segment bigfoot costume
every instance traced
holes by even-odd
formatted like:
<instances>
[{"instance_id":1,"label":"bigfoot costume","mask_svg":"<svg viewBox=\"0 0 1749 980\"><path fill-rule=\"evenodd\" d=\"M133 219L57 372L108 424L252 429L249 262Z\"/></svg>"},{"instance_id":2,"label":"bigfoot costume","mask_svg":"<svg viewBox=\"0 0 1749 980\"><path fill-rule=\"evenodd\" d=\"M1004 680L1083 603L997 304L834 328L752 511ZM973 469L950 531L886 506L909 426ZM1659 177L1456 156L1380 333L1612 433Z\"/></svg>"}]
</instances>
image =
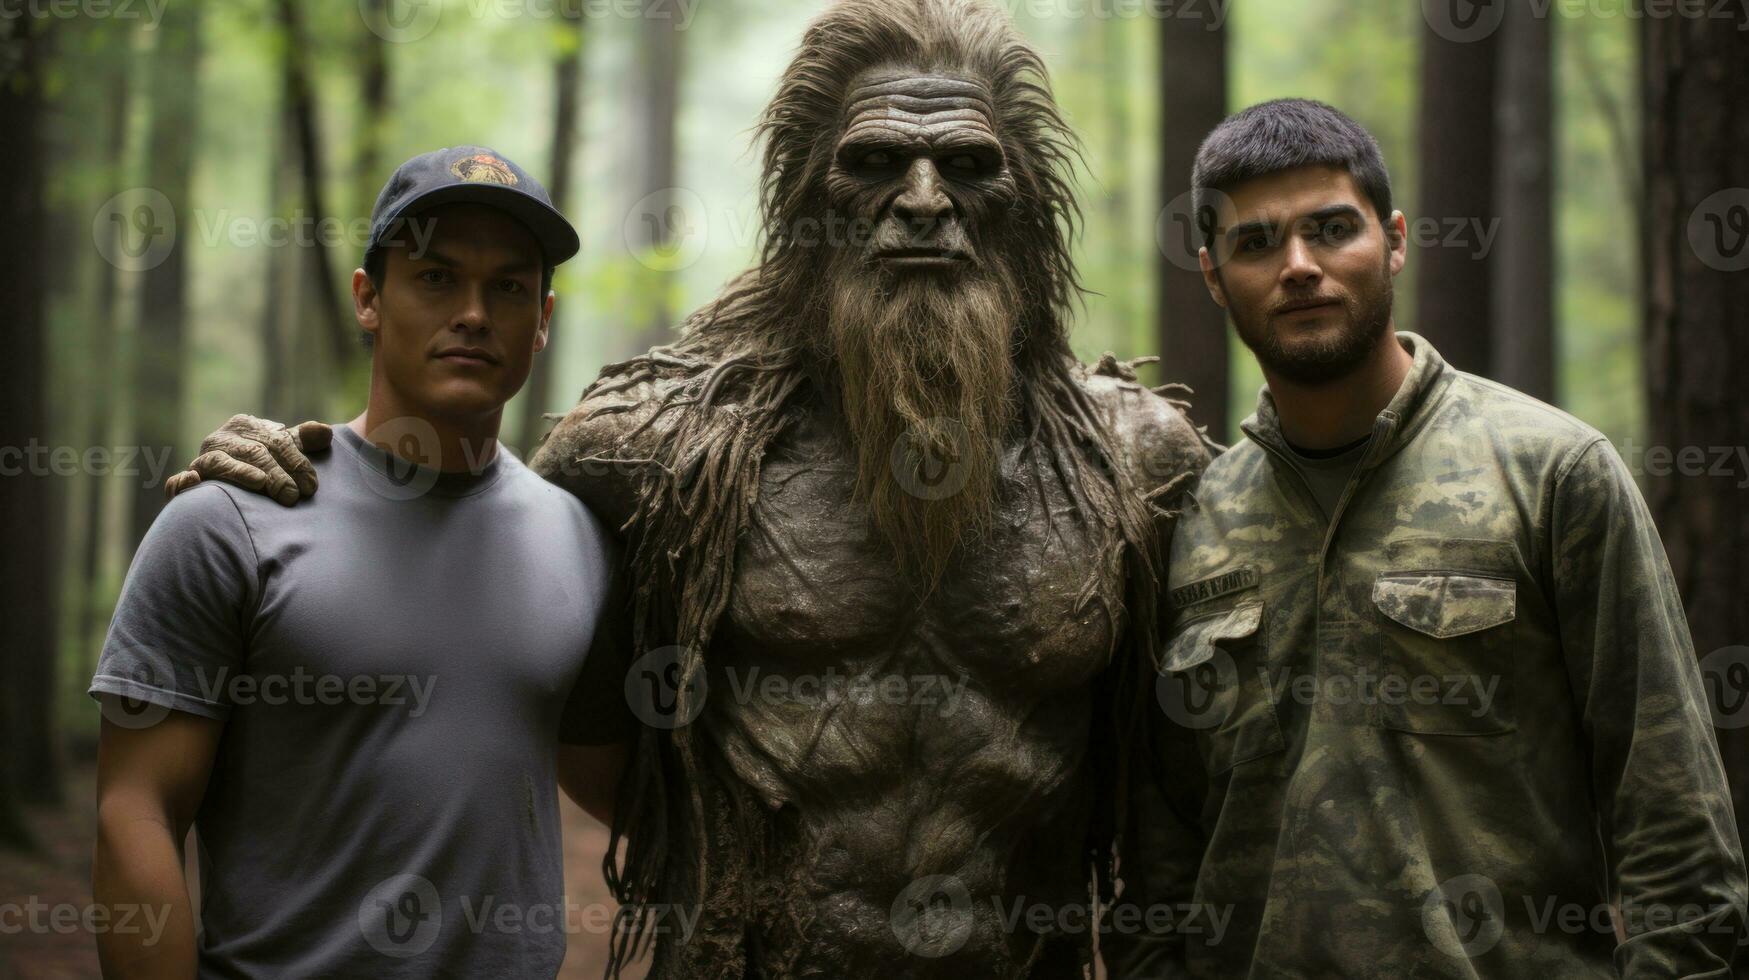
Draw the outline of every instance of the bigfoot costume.
<instances>
[{"instance_id":1,"label":"bigfoot costume","mask_svg":"<svg viewBox=\"0 0 1749 980\"><path fill-rule=\"evenodd\" d=\"M1063 322L1078 287L1067 244L1077 209L1066 180L1073 139L1052 102L1041 61L995 7L953 0L841 0L812 25L763 119L762 261L686 322L682 340L605 369L531 462L625 534L630 565L624 667L668 657L679 726L624 725L637 742L613 834L628 850L607 872L620 901L648 913L615 934L615 969L653 941L653 978L1080 977L1093 948L1083 912L1094 894L1110 896L1112 844L1134 732L1152 695L1160 548L1173 492L1208 461L1208 446L1171 399L1144 387L1111 355L1089 369L1071 356ZM664 907L703 908L690 941L658 929ZM888 683L883 697L834 697L832 678ZM964 684L956 705L922 692ZM1041 907L1066 930L1028 924Z\"/></svg>"}]
</instances>

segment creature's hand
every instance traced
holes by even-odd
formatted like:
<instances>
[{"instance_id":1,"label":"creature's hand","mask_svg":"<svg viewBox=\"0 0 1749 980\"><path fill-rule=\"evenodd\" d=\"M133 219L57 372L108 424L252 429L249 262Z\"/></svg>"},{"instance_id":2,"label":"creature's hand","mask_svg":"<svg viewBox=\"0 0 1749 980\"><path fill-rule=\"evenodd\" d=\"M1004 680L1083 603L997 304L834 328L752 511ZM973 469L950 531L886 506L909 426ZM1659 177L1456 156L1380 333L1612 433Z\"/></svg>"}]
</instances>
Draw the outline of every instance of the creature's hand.
<instances>
[{"instance_id":1,"label":"creature's hand","mask_svg":"<svg viewBox=\"0 0 1749 980\"><path fill-rule=\"evenodd\" d=\"M188 468L166 480L166 496L173 497L207 479L217 479L271 497L287 507L317 492L317 474L305 454L328 450L333 430L325 424L311 420L290 428L269 420L238 414L202 441L200 454Z\"/></svg>"}]
</instances>

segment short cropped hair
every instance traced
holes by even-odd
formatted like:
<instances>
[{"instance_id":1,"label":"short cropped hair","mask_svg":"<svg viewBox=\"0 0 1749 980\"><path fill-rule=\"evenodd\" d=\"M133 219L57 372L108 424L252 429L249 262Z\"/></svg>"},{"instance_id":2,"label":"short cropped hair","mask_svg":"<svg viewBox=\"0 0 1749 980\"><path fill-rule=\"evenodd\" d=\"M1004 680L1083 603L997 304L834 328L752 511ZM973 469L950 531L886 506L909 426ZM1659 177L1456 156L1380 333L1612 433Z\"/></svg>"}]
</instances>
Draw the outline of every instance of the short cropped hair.
<instances>
[{"instance_id":1,"label":"short cropped hair","mask_svg":"<svg viewBox=\"0 0 1749 980\"><path fill-rule=\"evenodd\" d=\"M1377 141L1363 126L1328 104L1309 99L1293 98L1261 102L1228 117L1207 136L1196 155L1192 178L1196 216L1206 247L1213 249L1216 226L1212 192L1224 192L1248 180L1306 166L1331 166L1345 168L1375 209L1382 223L1393 213L1389 177Z\"/></svg>"}]
</instances>

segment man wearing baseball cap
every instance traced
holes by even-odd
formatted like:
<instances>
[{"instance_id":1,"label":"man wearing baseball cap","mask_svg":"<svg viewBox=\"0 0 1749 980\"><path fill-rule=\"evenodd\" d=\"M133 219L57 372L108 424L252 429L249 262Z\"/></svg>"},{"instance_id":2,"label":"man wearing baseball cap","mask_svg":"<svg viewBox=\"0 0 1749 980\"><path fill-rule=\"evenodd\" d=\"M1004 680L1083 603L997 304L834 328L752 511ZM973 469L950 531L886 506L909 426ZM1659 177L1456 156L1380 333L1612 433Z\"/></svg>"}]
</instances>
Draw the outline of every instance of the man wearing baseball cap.
<instances>
[{"instance_id":1,"label":"man wearing baseball cap","mask_svg":"<svg viewBox=\"0 0 1749 980\"><path fill-rule=\"evenodd\" d=\"M609 598L614 558L608 532L577 498L536 476L496 443L504 406L524 382L549 333L553 268L577 252L579 238L536 180L501 154L472 145L423 153L397 168L376 202L364 265L351 277L356 319L372 351L368 400L359 416L334 428L333 451L280 480L323 493L296 510L214 479L172 499L136 552L90 692L102 702L94 890L100 905L140 910L138 930L101 933L99 949L108 976L296 977L553 977L565 955L565 908L555 775L593 812L606 814L620 753L602 733L603 699L621 700L623 684L584 677ZM239 436L225 480L271 494L270 458L293 446L314 451L325 426ZM191 823L199 840L202 903L197 926L184 879L182 845Z\"/></svg>"}]
</instances>

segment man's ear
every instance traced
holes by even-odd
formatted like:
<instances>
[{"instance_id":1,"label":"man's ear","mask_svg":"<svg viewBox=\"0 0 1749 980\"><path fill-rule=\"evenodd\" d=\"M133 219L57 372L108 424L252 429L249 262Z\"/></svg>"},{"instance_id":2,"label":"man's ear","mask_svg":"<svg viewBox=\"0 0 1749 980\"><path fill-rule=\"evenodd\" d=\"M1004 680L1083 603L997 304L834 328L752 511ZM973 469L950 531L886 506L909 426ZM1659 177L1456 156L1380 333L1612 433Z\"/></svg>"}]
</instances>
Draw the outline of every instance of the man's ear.
<instances>
[{"instance_id":1,"label":"man's ear","mask_svg":"<svg viewBox=\"0 0 1749 980\"><path fill-rule=\"evenodd\" d=\"M1207 289L1213 300L1223 309L1227 309L1227 303L1219 276L1217 274L1211 256L1206 246L1199 250L1199 266Z\"/></svg>"},{"instance_id":2,"label":"man's ear","mask_svg":"<svg viewBox=\"0 0 1749 980\"><path fill-rule=\"evenodd\" d=\"M352 282L352 291L355 308L355 318L361 329L374 335L380 330L380 317L378 307L379 293L375 285L363 269L359 268L354 270Z\"/></svg>"},{"instance_id":3,"label":"man's ear","mask_svg":"<svg viewBox=\"0 0 1749 980\"><path fill-rule=\"evenodd\" d=\"M1395 276L1400 273L1406 264L1407 252L1407 238L1406 219L1402 211L1398 210L1393 212L1385 224L1386 237L1389 250L1389 263L1391 275Z\"/></svg>"},{"instance_id":4,"label":"man's ear","mask_svg":"<svg viewBox=\"0 0 1749 980\"><path fill-rule=\"evenodd\" d=\"M538 353L544 350L549 341L550 323L554 307L554 294L550 289L544 301L540 324L535 337L534 351Z\"/></svg>"}]
</instances>

